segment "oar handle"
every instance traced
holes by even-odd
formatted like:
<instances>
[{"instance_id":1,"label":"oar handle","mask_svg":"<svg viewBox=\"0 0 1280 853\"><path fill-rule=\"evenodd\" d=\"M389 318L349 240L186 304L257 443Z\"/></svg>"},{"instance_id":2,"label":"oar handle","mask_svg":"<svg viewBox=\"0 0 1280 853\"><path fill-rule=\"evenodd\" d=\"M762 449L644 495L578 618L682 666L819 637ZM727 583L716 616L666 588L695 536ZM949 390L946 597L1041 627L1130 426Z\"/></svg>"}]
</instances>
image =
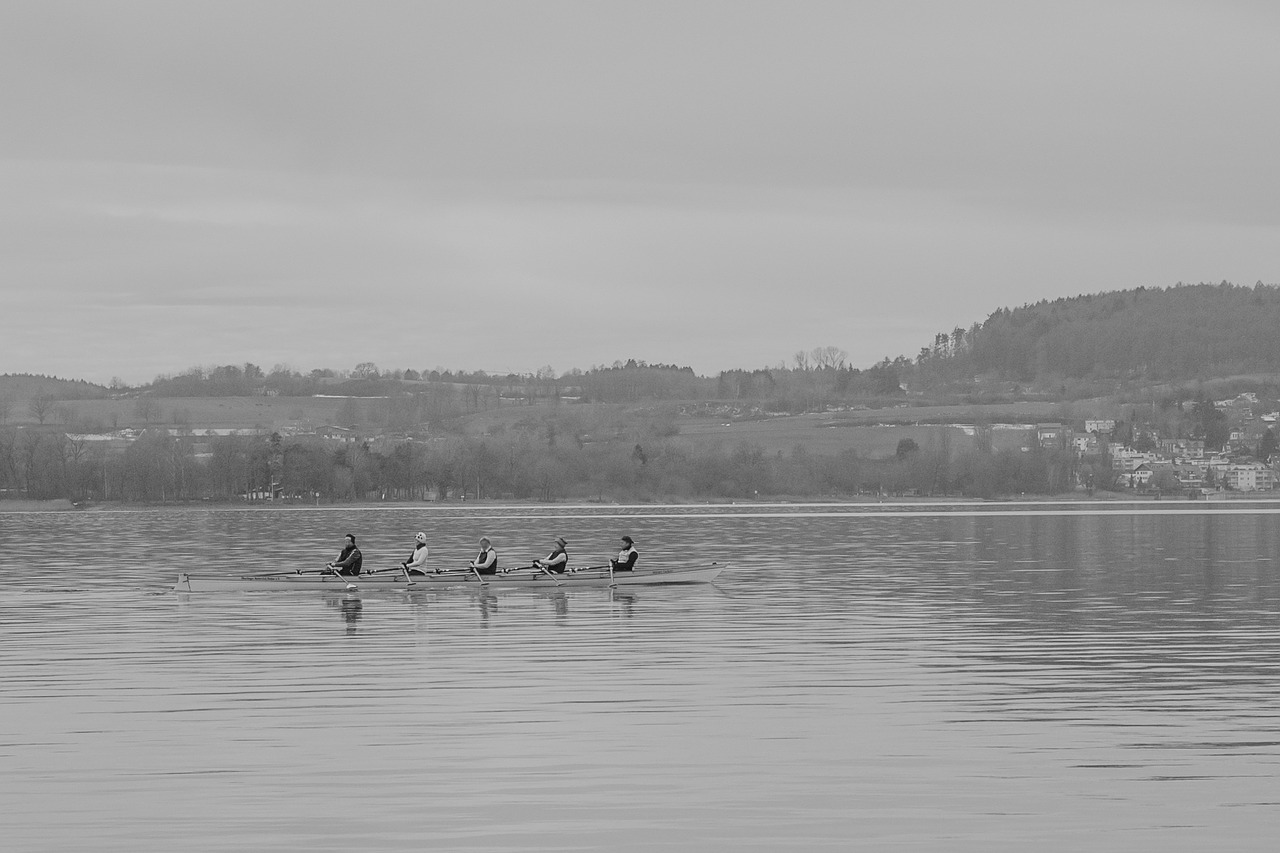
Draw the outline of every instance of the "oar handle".
<instances>
[{"instance_id":1,"label":"oar handle","mask_svg":"<svg viewBox=\"0 0 1280 853\"><path fill-rule=\"evenodd\" d=\"M561 581L555 577L555 576L547 567L542 565L535 561L531 567L539 570L549 578L550 578L557 587L561 586Z\"/></svg>"},{"instance_id":2,"label":"oar handle","mask_svg":"<svg viewBox=\"0 0 1280 853\"><path fill-rule=\"evenodd\" d=\"M355 590L357 588L355 583L346 576L342 575L338 566L331 564L327 564L325 568L317 571L322 574L330 574L343 583L347 591Z\"/></svg>"}]
</instances>

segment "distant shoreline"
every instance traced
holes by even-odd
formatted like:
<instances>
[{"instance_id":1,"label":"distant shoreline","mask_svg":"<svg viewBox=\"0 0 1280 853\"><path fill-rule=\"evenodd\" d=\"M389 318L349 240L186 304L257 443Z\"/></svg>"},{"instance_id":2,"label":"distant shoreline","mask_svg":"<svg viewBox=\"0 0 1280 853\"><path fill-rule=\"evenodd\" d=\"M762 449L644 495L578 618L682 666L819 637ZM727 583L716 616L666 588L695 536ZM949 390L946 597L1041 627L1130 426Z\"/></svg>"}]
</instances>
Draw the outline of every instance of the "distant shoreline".
<instances>
[{"instance_id":1,"label":"distant shoreline","mask_svg":"<svg viewBox=\"0 0 1280 853\"><path fill-rule=\"evenodd\" d=\"M782 496L752 500L669 500L632 503L588 500L547 502L531 500L431 501L358 501L315 505L303 502L277 503L196 502L152 504L125 502L113 502L76 505L66 499L40 500L0 499L0 513L187 510L234 511L252 510L273 511L312 509L411 509L483 507L556 508L697 507L701 506L838 505L852 506L965 504L982 505L1016 504L1113 503L1211 504L1227 502L1280 503L1280 492L1233 492L1208 500L1174 496L1154 497L1112 492L1100 492L1090 496L1074 493L1055 495L1023 495L984 499L959 496L810 497L800 498Z\"/></svg>"},{"instance_id":2,"label":"distant shoreline","mask_svg":"<svg viewBox=\"0 0 1280 853\"><path fill-rule=\"evenodd\" d=\"M50 512L71 511L79 509L67 499L39 500L13 499L2 499L0 503L0 512L29 512L46 511Z\"/></svg>"}]
</instances>

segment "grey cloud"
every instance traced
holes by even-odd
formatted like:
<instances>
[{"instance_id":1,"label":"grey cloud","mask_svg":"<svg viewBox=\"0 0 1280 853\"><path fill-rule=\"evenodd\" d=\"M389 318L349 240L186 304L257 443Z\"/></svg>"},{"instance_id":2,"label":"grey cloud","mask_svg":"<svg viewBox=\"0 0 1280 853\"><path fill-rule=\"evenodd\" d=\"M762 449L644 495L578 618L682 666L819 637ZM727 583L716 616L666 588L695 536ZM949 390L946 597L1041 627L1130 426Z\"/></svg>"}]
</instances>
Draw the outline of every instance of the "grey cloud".
<instances>
[{"instance_id":1,"label":"grey cloud","mask_svg":"<svg viewBox=\"0 0 1280 853\"><path fill-rule=\"evenodd\" d=\"M225 2L201 4L163 2L5 3L0 14L0 180L0 281L34 289L0 325L5 334L57 320L59 303L113 304L107 318L71 313L86 359L139 358L113 342L162 326L149 373L227 358L319 364L334 353L305 335L343 315L360 330L361 355L385 364L580 366L635 354L713 369L774 362L802 346L839 344L859 363L914 349L939 329L980 319L997 306L1090 290L1201 279L1278 280L1276 117L1269 100L1280 71L1277 13L1268 4L940 2L371 3ZM188 315L200 311L239 326L213 342ZM527 345L529 328L566 328L547 352ZM612 330L621 312L633 321L624 352ZM278 311L301 318L279 333Z\"/></svg>"}]
</instances>

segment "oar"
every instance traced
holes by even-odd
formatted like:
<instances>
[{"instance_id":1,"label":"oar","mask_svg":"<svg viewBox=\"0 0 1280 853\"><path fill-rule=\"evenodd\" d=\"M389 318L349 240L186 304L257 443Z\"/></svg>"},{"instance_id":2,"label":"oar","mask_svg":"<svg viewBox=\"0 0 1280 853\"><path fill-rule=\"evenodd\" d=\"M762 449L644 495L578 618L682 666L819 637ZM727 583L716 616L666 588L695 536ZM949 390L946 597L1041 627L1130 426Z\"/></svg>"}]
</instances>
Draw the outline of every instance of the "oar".
<instances>
[{"instance_id":1,"label":"oar","mask_svg":"<svg viewBox=\"0 0 1280 853\"><path fill-rule=\"evenodd\" d=\"M403 565L399 567L391 569L378 569L370 570L364 574L369 575L393 573L402 573L408 585L416 585L417 581L414 580L408 568Z\"/></svg>"},{"instance_id":2,"label":"oar","mask_svg":"<svg viewBox=\"0 0 1280 853\"><path fill-rule=\"evenodd\" d=\"M610 587L616 586L613 563L611 562L607 565L579 567L568 571L575 572L589 571L609 569Z\"/></svg>"},{"instance_id":3,"label":"oar","mask_svg":"<svg viewBox=\"0 0 1280 853\"><path fill-rule=\"evenodd\" d=\"M401 564L394 568L378 569L374 569L364 572L365 575L392 573L400 573L402 572L408 577L410 573L409 567L403 564ZM427 573L415 569L415 571L419 571L420 574L425 574Z\"/></svg>"},{"instance_id":4,"label":"oar","mask_svg":"<svg viewBox=\"0 0 1280 853\"><path fill-rule=\"evenodd\" d=\"M354 590L358 588L353 582L344 580L345 576L341 575L336 567L328 567L327 571L333 575L337 579L343 581L346 590Z\"/></svg>"},{"instance_id":5,"label":"oar","mask_svg":"<svg viewBox=\"0 0 1280 853\"><path fill-rule=\"evenodd\" d=\"M535 568L539 569L553 581L556 586L562 586L561 582L545 567L535 562L536 563L531 564L530 568Z\"/></svg>"},{"instance_id":6,"label":"oar","mask_svg":"<svg viewBox=\"0 0 1280 853\"><path fill-rule=\"evenodd\" d=\"M480 574L478 570L475 566L470 566L471 571L482 586L487 586L487 583Z\"/></svg>"},{"instance_id":7,"label":"oar","mask_svg":"<svg viewBox=\"0 0 1280 853\"><path fill-rule=\"evenodd\" d=\"M562 586L561 582L556 578L554 574L544 567L535 562L527 566L523 566L510 569L505 571L510 572L525 570L537 570L548 576L557 586Z\"/></svg>"}]
</instances>

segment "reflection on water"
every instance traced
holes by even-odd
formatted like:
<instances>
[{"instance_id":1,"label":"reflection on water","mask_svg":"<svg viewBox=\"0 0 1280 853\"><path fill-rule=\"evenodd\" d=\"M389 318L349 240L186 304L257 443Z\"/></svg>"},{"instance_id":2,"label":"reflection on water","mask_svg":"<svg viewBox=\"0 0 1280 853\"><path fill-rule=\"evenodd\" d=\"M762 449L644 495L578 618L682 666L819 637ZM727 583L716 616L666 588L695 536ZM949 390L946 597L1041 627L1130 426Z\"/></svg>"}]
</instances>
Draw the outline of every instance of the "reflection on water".
<instances>
[{"instance_id":1,"label":"reflection on water","mask_svg":"<svg viewBox=\"0 0 1280 853\"><path fill-rule=\"evenodd\" d=\"M1045 506L867 507L562 508L0 514L0 544L32 570L11 580L0 607L0 796L5 805L6 847L25 850L601 849L606 850L1083 849L1263 849L1280 814L1280 585L1272 560L1280 533L1271 506L1154 513L1152 505L1042 514ZM396 591L175 594L165 590L178 573L311 568L329 559L334 531L356 531L371 568L399 563L405 531L426 530L439 565L465 564L482 532L506 555L537 554L552 531L567 538L576 563L607 557L621 532L632 534L646 562L730 560L734 567L712 587L546 590L460 588ZM99 562L84 564L84 543L101 543Z\"/></svg>"},{"instance_id":2,"label":"reflection on water","mask_svg":"<svg viewBox=\"0 0 1280 853\"><path fill-rule=\"evenodd\" d=\"M346 625L346 632L348 636L356 634L357 624L361 618L363 610L363 602L355 593L338 594L324 593L324 600L326 604L339 608L340 613Z\"/></svg>"}]
</instances>

